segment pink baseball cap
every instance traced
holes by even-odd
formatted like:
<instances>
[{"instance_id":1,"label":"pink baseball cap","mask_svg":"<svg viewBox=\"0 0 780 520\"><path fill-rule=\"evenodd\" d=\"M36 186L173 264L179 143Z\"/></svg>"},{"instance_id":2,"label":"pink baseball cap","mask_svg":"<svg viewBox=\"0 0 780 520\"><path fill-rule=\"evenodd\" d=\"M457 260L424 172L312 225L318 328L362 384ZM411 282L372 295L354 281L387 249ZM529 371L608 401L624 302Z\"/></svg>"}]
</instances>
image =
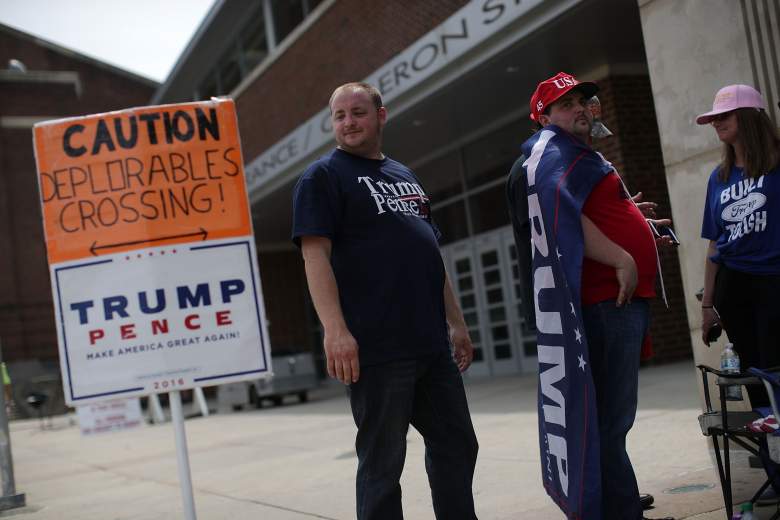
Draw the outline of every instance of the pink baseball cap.
<instances>
[{"instance_id":1,"label":"pink baseball cap","mask_svg":"<svg viewBox=\"0 0 780 520\"><path fill-rule=\"evenodd\" d=\"M765 109L766 106L761 94L751 86L740 84L726 86L720 89L715 96L713 103L712 111L699 115L696 119L697 124L701 125L710 123L717 115L735 110L739 108L746 108Z\"/></svg>"}]
</instances>

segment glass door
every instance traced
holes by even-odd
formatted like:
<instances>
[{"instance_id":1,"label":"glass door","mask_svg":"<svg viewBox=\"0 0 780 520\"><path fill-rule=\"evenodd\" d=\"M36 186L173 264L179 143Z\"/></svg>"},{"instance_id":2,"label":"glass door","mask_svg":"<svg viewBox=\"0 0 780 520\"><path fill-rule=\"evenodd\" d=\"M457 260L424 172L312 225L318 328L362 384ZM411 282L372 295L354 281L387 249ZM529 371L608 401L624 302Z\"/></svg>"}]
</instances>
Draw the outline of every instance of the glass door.
<instances>
[{"instance_id":1,"label":"glass door","mask_svg":"<svg viewBox=\"0 0 780 520\"><path fill-rule=\"evenodd\" d=\"M529 328L524 319L522 295L520 291L516 249L511 227L506 227L443 247L442 253L457 298L460 304L475 347L474 363L467 374L472 376L495 375L523 372L532 372L537 369L536 336Z\"/></svg>"},{"instance_id":2,"label":"glass door","mask_svg":"<svg viewBox=\"0 0 780 520\"><path fill-rule=\"evenodd\" d=\"M510 269L502 247L501 234L492 232L474 238L474 248L476 252L482 304L480 311L483 325L483 344L486 356L490 361L492 376L519 372L519 356L518 339L514 333L511 319L513 311L511 297L512 288Z\"/></svg>"},{"instance_id":3,"label":"glass door","mask_svg":"<svg viewBox=\"0 0 780 520\"><path fill-rule=\"evenodd\" d=\"M470 241L467 240L447 247L442 251L448 273L457 299L463 312L464 317L474 348L473 363L465 375L476 377L489 375L492 373L482 341L483 336L478 287L478 278L475 268L474 253Z\"/></svg>"},{"instance_id":4,"label":"glass door","mask_svg":"<svg viewBox=\"0 0 780 520\"><path fill-rule=\"evenodd\" d=\"M518 345L520 368L521 372L529 372L536 371L538 366L536 334L525 321L523 305L533 305L533 301L523 302L519 279L520 275L514 238L511 227L502 232L501 237L509 267L510 286L509 295L509 310L508 319L514 342Z\"/></svg>"}]
</instances>

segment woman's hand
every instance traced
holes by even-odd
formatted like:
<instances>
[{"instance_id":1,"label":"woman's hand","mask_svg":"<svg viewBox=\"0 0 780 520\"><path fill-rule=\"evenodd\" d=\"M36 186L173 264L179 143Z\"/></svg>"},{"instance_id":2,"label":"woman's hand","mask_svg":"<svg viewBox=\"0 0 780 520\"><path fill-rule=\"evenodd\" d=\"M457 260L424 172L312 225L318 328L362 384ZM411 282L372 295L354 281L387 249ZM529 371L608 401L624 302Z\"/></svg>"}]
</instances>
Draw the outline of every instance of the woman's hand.
<instances>
[{"instance_id":1,"label":"woman's hand","mask_svg":"<svg viewBox=\"0 0 780 520\"><path fill-rule=\"evenodd\" d=\"M702 339L705 344L709 347L710 343L708 339L709 332L712 327L716 325L720 325L720 319L717 313L713 307L708 306L702 308Z\"/></svg>"}]
</instances>

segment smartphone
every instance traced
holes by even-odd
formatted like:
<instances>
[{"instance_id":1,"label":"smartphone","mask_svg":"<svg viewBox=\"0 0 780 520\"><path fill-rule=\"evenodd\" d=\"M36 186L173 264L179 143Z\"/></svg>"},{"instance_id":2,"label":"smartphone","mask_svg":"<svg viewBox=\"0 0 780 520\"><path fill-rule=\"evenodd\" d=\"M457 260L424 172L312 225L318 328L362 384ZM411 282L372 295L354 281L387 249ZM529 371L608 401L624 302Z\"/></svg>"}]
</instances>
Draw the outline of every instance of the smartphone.
<instances>
[{"instance_id":1,"label":"smartphone","mask_svg":"<svg viewBox=\"0 0 780 520\"><path fill-rule=\"evenodd\" d=\"M660 238L663 236L668 236L671 238L672 244L676 246L680 244L679 240L671 227L667 226L656 226L651 220L647 220L648 223L653 233L656 238Z\"/></svg>"}]
</instances>

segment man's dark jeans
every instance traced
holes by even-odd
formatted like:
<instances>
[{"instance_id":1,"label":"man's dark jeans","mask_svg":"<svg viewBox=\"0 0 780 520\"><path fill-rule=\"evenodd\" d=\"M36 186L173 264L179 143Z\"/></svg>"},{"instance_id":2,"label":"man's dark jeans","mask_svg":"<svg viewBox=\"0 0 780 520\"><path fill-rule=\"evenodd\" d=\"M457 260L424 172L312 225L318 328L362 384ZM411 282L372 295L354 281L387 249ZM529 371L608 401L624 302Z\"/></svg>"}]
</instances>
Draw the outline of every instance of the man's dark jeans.
<instances>
[{"instance_id":1,"label":"man's dark jeans","mask_svg":"<svg viewBox=\"0 0 780 520\"><path fill-rule=\"evenodd\" d=\"M406 438L409 424L413 425L425 439L425 461L436 518L440 520L475 520L472 483L478 447L469 412L461 376L448 350L439 354L422 358L396 361L362 368L359 381L351 385L349 393L353 416L358 429L356 448L359 462L356 483L358 520L398 520L403 518L400 481L406 454Z\"/></svg>"},{"instance_id":2,"label":"man's dark jeans","mask_svg":"<svg viewBox=\"0 0 780 520\"><path fill-rule=\"evenodd\" d=\"M583 307L583 315L589 349L590 365L596 391L600 437L603 520L635 520L643 518L636 478L626 448L626 436L633 424L637 410L638 374L641 348L649 323L649 306L646 300L636 299L632 303L617 308L614 300Z\"/></svg>"}]
</instances>

